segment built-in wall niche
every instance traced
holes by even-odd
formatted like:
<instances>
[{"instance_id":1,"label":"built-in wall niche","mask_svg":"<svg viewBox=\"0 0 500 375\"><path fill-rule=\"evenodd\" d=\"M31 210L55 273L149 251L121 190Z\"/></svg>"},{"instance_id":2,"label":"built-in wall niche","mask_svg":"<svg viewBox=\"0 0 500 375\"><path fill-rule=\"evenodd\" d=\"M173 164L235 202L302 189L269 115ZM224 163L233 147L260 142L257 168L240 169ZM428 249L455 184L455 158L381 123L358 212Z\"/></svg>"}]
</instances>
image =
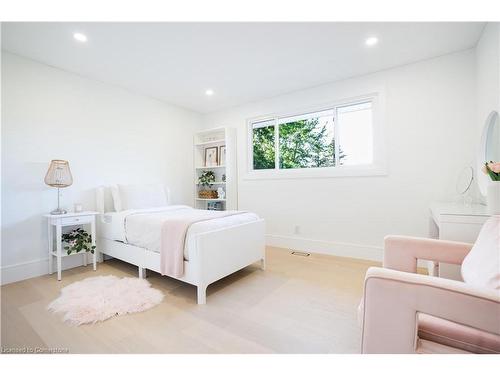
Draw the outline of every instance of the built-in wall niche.
<instances>
[{"instance_id":1,"label":"built-in wall niche","mask_svg":"<svg viewBox=\"0 0 500 375\"><path fill-rule=\"evenodd\" d=\"M232 210L237 209L237 184L236 161L236 133L235 129L223 127L202 131L195 134L193 147L194 151L195 187L194 206L199 209L222 210Z\"/></svg>"}]
</instances>

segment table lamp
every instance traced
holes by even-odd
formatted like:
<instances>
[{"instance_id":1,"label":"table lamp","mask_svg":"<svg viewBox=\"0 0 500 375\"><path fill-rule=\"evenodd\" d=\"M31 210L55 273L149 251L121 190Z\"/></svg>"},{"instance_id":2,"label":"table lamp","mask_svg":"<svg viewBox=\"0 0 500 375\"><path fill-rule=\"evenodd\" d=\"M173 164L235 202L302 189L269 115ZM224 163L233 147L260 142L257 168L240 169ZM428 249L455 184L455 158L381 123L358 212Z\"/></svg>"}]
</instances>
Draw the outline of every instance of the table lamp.
<instances>
[{"instance_id":1,"label":"table lamp","mask_svg":"<svg viewBox=\"0 0 500 375\"><path fill-rule=\"evenodd\" d=\"M58 215L65 214L68 212L65 210L60 208L60 198L59 189L67 187L73 184L73 180L72 175L70 170L68 161L62 160L51 160L49 167L44 179L45 184L57 188L57 209L51 212L52 215Z\"/></svg>"}]
</instances>

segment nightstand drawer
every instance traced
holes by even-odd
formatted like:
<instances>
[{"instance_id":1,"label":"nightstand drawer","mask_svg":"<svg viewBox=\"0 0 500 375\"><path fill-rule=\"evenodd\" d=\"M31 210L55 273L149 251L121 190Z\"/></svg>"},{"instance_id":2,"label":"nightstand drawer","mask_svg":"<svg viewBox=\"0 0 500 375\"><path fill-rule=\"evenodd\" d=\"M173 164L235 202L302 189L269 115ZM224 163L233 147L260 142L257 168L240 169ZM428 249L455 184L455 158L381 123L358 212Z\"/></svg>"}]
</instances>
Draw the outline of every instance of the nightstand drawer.
<instances>
[{"instance_id":1,"label":"nightstand drawer","mask_svg":"<svg viewBox=\"0 0 500 375\"><path fill-rule=\"evenodd\" d=\"M87 224L92 222L93 216L91 215L87 215L89 216L81 216L73 217L61 218L61 225L63 226L76 225L83 224Z\"/></svg>"}]
</instances>

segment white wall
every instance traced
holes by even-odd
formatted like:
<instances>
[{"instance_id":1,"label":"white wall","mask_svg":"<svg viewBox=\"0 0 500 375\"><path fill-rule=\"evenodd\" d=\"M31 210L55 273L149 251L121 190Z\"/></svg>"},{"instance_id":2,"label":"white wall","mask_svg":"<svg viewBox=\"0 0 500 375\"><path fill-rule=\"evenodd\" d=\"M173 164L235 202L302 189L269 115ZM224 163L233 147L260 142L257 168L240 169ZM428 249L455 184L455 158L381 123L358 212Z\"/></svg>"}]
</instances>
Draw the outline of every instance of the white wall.
<instances>
[{"instance_id":1,"label":"white wall","mask_svg":"<svg viewBox=\"0 0 500 375\"><path fill-rule=\"evenodd\" d=\"M493 110L500 112L500 28L499 23L488 23L484 29L478 42L476 48L476 120L474 124L476 130L475 139L475 144L478 148L486 119ZM484 160L476 162L476 178L471 190L476 200L485 203L485 197L481 196L477 183L478 179L490 180L479 169L479 162L484 162Z\"/></svg>"},{"instance_id":2,"label":"white wall","mask_svg":"<svg viewBox=\"0 0 500 375\"><path fill-rule=\"evenodd\" d=\"M3 51L2 62L2 281L7 282L47 273L46 224L41 215L54 209L56 204L56 190L43 184L43 179L50 160L57 158L69 160L74 179L73 186L62 190L62 205L72 209L73 203L81 202L85 209L95 209L94 187L102 184L125 183L161 182L171 187L173 201L192 204L192 136L202 122L198 114L112 86L87 79Z\"/></svg>"},{"instance_id":3,"label":"white wall","mask_svg":"<svg viewBox=\"0 0 500 375\"><path fill-rule=\"evenodd\" d=\"M239 198L239 209L255 211L267 220L268 244L335 254L380 260L383 237L388 234L428 235L429 216L428 211L431 202L456 199L455 184L457 173L474 158L475 120L475 50L462 52L289 94L211 114L205 117L205 127L232 126L238 128ZM388 167L388 176L326 178L313 179L245 180L247 143L246 122L248 118L272 113L287 112L362 94L383 88L386 102L384 128ZM294 234L295 224L300 226L300 235Z\"/></svg>"},{"instance_id":4,"label":"white wall","mask_svg":"<svg viewBox=\"0 0 500 375\"><path fill-rule=\"evenodd\" d=\"M498 87L491 86L489 78L495 70L490 48L496 41L498 62L498 36L487 26L477 49L458 53L264 100L204 116L111 86L87 79L4 52L2 66L2 282L44 274L47 270L46 225L41 215L53 209L56 202L55 190L44 185L43 178L51 158L69 159L75 181L73 186L62 191L62 204L70 208L74 202L82 202L87 209L95 208L93 189L99 184L159 181L171 186L174 202L191 204L192 196L192 134L203 122L205 127L230 126L238 129L239 209L255 211L267 220L268 244L370 259L380 259L383 237L388 233L428 235L428 207L432 201L457 199L454 188L457 172L473 161L481 115L498 99ZM259 115L291 111L379 90L385 95L385 116L384 127L388 169L387 176L300 179L245 180L247 139L246 120ZM300 225L300 234L294 234L295 225Z\"/></svg>"},{"instance_id":5,"label":"white wall","mask_svg":"<svg viewBox=\"0 0 500 375\"><path fill-rule=\"evenodd\" d=\"M484 29L476 48L476 63L477 85L477 127L478 131L477 136L479 137L487 117L491 111L500 109L500 27L498 23L488 23Z\"/></svg>"}]
</instances>

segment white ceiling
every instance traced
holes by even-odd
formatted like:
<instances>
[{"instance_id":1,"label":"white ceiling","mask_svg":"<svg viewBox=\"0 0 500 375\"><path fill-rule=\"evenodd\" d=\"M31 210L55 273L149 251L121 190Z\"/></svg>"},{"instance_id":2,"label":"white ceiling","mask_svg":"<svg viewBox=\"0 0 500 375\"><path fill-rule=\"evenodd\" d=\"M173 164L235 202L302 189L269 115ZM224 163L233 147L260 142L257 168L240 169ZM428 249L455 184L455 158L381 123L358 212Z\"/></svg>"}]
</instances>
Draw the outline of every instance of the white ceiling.
<instances>
[{"instance_id":1,"label":"white ceiling","mask_svg":"<svg viewBox=\"0 0 500 375\"><path fill-rule=\"evenodd\" d=\"M481 34L484 23L2 23L2 48L15 53L85 76L113 84L203 113L209 112L341 79L372 72L473 47ZM377 46L369 48L364 45L365 38L374 34L381 40ZM72 34L78 31L88 36L88 42L84 44L74 41ZM204 91L210 87L216 94L208 98Z\"/></svg>"}]
</instances>

